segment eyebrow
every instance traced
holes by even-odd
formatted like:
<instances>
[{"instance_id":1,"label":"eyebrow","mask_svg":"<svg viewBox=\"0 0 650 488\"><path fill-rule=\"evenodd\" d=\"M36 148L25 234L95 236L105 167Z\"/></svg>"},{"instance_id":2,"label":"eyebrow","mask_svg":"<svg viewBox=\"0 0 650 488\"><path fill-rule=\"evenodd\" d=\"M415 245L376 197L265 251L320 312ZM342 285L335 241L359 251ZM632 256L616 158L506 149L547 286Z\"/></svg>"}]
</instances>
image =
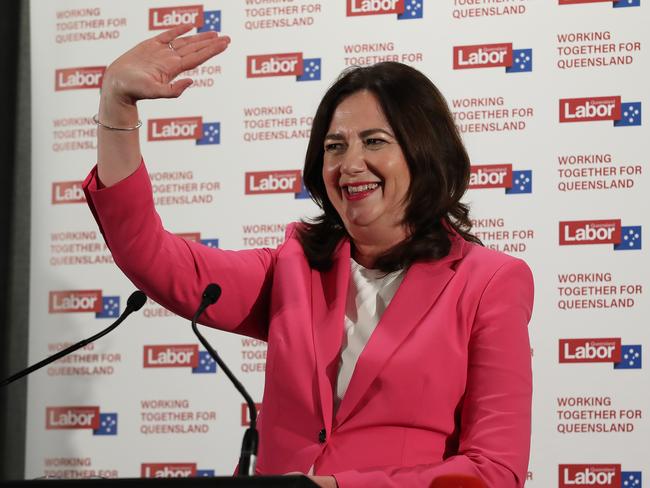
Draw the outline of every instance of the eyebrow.
<instances>
[{"instance_id":1,"label":"eyebrow","mask_svg":"<svg viewBox=\"0 0 650 488\"><path fill-rule=\"evenodd\" d=\"M379 128L372 128L361 131L359 135L362 137L368 136L378 132L384 133L392 138L396 137L386 130ZM343 140L346 138L342 134L338 133L330 133L325 136L325 139L336 140Z\"/></svg>"}]
</instances>

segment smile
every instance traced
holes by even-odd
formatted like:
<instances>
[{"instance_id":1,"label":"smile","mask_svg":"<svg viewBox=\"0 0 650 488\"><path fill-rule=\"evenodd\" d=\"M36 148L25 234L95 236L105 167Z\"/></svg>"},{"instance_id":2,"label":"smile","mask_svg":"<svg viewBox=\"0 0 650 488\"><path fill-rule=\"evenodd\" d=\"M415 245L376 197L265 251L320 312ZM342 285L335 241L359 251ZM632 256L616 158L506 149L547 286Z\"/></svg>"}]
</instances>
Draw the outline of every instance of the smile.
<instances>
[{"instance_id":1,"label":"smile","mask_svg":"<svg viewBox=\"0 0 650 488\"><path fill-rule=\"evenodd\" d=\"M344 194L348 200L358 200L364 198L370 194L381 185L378 183L374 182L372 183L362 183L354 185L348 185L344 186Z\"/></svg>"}]
</instances>

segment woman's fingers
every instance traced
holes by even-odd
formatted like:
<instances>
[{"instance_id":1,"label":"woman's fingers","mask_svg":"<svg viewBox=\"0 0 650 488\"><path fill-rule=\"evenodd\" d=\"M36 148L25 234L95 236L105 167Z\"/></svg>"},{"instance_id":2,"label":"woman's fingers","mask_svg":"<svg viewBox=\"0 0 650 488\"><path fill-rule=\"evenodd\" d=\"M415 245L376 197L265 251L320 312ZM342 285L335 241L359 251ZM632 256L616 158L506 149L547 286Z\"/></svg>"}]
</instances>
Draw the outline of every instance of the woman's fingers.
<instances>
[{"instance_id":1,"label":"woman's fingers","mask_svg":"<svg viewBox=\"0 0 650 488\"><path fill-rule=\"evenodd\" d=\"M188 78L174 80L185 71L192 69L225 50L231 39L210 31L184 37L178 37L194 27L190 25L183 25L167 30L156 36L139 44L112 63L105 74L104 95L116 97L121 100L136 101L141 99L164 98L172 98L180 96L193 82ZM108 82L114 80L113 84Z\"/></svg>"},{"instance_id":2,"label":"woman's fingers","mask_svg":"<svg viewBox=\"0 0 650 488\"><path fill-rule=\"evenodd\" d=\"M229 45L229 38L220 38L215 42L211 42L197 51L193 52L181 57L181 72L191 69L203 63L214 56L224 51Z\"/></svg>"},{"instance_id":3,"label":"woman's fingers","mask_svg":"<svg viewBox=\"0 0 650 488\"><path fill-rule=\"evenodd\" d=\"M164 44L167 44L174 40L178 37L186 33L195 27L194 25L190 24L184 24L172 28L161 33L154 37L154 39Z\"/></svg>"},{"instance_id":4,"label":"woman's fingers","mask_svg":"<svg viewBox=\"0 0 650 488\"><path fill-rule=\"evenodd\" d=\"M169 72L165 78L172 80L178 75L199 65L216 55L222 52L228 47L230 40L227 36L218 38L207 39L190 44L187 44L183 49L186 51L175 50L175 58L178 62L173 67L168 65ZM184 78L182 79L160 84L158 97L167 98L174 98L180 96L192 83L191 78Z\"/></svg>"},{"instance_id":5,"label":"woman's fingers","mask_svg":"<svg viewBox=\"0 0 650 488\"><path fill-rule=\"evenodd\" d=\"M200 42L204 42L206 40L215 39L219 37L217 33L213 31L208 31L188 36L178 37L172 40L171 43L176 51L180 51L187 47Z\"/></svg>"},{"instance_id":6,"label":"woman's fingers","mask_svg":"<svg viewBox=\"0 0 650 488\"><path fill-rule=\"evenodd\" d=\"M162 86L159 96L161 98L176 98L180 96L193 82L190 78L183 78L166 84Z\"/></svg>"},{"instance_id":7,"label":"woman's fingers","mask_svg":"<svg viewBox=\"0 0 650 488\"><path fill-rule=\"evenodd\" d=\"M222 52L228 47L231 39L227 36L220 36L214 32L205 32L194 35L176 38L169 42L163 47L159 47L164 51L169 50L163 54L169 54L173 58L180 57L180 63L171 65L171 70L168 74L170 79L187 70L192 69L206 61L212 57ZM170 33L174 31L173 29L165 33Z\"/></svg>"},{"instance_id":8,"label":"woman's fingers","mask_svg":"<svg viewBox=\"0 0 650 488\"><path fill-rule=\"evenodd\" d=\"M178 47L174 43L174 49L176 53L182 57L188 55L192 53L200 50L214 43L225 42L224 38L219 38L215 36L211 36L210 38L205 39L197 40L193 42L184 44L182 47Z\"/></svg>"}]
</instances>

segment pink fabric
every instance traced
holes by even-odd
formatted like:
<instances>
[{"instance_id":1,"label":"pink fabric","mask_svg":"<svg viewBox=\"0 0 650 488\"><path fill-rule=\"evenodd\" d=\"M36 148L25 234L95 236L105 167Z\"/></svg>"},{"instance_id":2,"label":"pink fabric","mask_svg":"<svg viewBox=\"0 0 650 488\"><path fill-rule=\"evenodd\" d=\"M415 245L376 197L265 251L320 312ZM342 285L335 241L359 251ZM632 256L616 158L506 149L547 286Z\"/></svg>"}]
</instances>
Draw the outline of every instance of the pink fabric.
<instances>
[{"instance_id":1,"label":"pink fabric","mask_svg":"<svg viewBox=\"0 0 650 488\"><path fill-rule=\"evenodd\" d=\"M523 261L466 242L456 235L449 255L439 261L412 265L360 357L348 389L336 413L333 409L334 380L341 346L350 256L349 241L340 243L332 269L325 273L311 270L291 227L284 244L276 249L225 251L186 241L165 231L154 208L149 178L143 163L134 174L110 188L98 189L95 168L84 183L87 200L118 266L148 296L187 319L193 313L204 287L212 281L221 284L223 296L204 316L203 324L268 341L265 393L259 427L261 437L258 467L259 474L281 474L293 471L305 472L314 464L316 474L334 474L340 487L427 487L436 476L454 472L481 477L490 488L513 488L524 486L529 453L531 392L531 361L527 330L533 302L533 276ZM327 442L319 443L319 431L327 429Z\"/></svg>"}]
</instances>

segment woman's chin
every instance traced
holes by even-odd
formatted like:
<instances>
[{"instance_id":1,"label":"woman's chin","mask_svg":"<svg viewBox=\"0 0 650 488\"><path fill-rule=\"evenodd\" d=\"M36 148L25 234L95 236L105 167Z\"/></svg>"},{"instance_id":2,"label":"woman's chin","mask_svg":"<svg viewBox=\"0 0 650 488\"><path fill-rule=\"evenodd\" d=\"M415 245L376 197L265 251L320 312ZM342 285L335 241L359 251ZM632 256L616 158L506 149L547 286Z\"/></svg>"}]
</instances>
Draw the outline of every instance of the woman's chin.
<instances>
[{"instance_id":1,"label":"woman's chin","mask_svg":"<svg viewBox=\"0 0 650 488\"><path fill-rule=\"evenodd\" d=\"M376 216L369 215L365 214L357 214L353 215L348 215L346 226L351 233L354 233L351 231L356 230L360 231L368 228L376 221Z\"/></svg>"}]
</instances>

